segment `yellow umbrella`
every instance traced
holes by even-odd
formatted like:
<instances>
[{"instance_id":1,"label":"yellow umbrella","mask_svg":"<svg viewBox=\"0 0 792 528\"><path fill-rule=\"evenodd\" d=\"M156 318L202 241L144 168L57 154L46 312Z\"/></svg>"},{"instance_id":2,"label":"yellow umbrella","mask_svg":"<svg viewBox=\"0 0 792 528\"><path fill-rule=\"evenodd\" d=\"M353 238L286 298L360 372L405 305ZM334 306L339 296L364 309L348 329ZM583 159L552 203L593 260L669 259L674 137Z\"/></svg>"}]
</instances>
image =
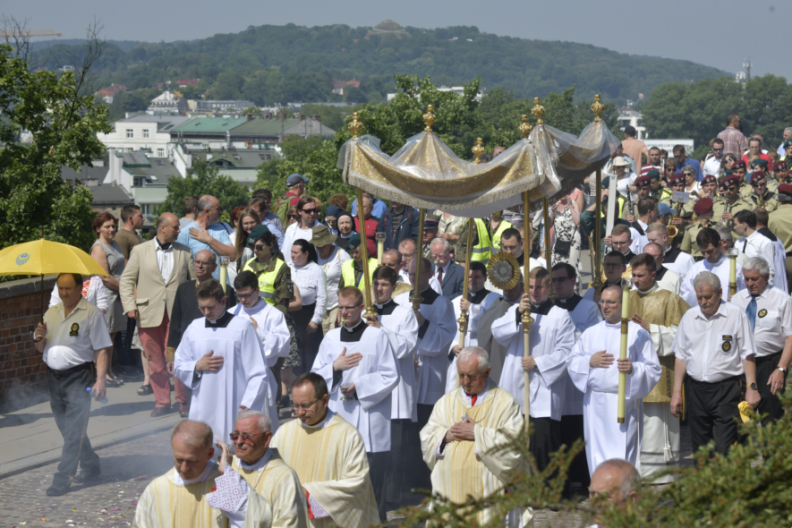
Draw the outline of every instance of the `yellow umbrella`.
<instances>
[{"instance_id":1,"label":"yellow umbrella","mask_svg":"<svg viewBox=\"0 0 792 528\"><path fill-rule=\"evenodd\" d=\"M44 291L43 284L44 276L63 273L76 273L87 276L94 275L108 275L90 255L78 248L65 244L40 239L35 241L14 245L0 251L0 275L40 275L42 284L41 293L42 320L44 312Z\"/></svg>"}]
</instances>

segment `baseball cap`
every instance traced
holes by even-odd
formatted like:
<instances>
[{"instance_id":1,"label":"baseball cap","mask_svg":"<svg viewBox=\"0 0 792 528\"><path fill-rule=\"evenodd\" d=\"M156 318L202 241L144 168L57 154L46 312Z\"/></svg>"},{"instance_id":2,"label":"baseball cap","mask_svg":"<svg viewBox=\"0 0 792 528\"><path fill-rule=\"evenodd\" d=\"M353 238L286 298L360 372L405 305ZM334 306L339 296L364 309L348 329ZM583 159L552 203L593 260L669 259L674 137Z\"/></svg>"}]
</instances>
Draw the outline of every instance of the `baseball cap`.
<instances>
[{"instance_id":1,"label":"baseball cap","mask_svg":"<svg viewBox=\"0 0 792 528\"><path fill-rule=\"evenodd\" d=\"M663 216L672 212L673 212L673 209L668 205L664 203L659 203L658 206L658 216Z\"/></svg>"},{"instance_id":2,"label":"baseball cap","mask_svg":"<svg viewBox=\"0 0 792 528\"><path fill-rule=\"evenodd\" d=\"M297 185L301 183L307 183L310 181L300 174L294 173L287 178L286 183L288 187L292 187Z\"/></svg>"}]
</instances>

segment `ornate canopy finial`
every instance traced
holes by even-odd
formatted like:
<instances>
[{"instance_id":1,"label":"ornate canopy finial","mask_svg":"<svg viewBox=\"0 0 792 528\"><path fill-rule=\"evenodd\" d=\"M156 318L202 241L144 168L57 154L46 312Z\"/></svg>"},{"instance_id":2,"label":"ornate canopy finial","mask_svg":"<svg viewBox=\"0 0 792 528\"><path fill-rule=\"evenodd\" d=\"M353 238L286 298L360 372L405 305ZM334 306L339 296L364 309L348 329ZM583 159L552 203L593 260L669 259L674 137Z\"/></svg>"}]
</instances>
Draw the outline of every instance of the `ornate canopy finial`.
<instances>
[{"instance_id":1,"label":"ornate canopy finial","mask_svg":"<svg viewBox=\"0 0 792 528\"><path fill-rule=\"evenodd\" d=\"M426 125L425 131L430 132L432 131L432 126L436 119L435 115L433 112L433 105L429 104L427 108L427 112L423 116L423 120Z\"/></svg>"},{"instance_id":2,"label":"ornate canopy finial","mask_svg":"<svg viewBox=\"0 0 792 528\"><path fill-rule=\"evenodd\" d=\"M355 111L352 115L352 121L348 125L348 129L352 132L353 138L357 138L359 134L363 127L362 123L358 121L359 113Z\"/></svg>"},{"instance_id":3,"label":"ornate canopy finial","mask_svg":"<svg viewBox=\"0 0 792 528\"><path fill-rule=\"evenodd\" d=\"M534 106L531 111L533 115L537 118L537 125L544 123L543 118L544 114L546 113L546 109L540 103L540 98L535 96L534 101Z\"/></svg>"},{"instance_id":4,"label":"ornate canopy finial","mask_svg":"<svg viewBox=\"0 0 792 528\"><path fill-rule=\"evenodd\" d=\"M532 125L528 121L528 116L524 114L521 119L522 123L519 125L518 129L521 134L523 138L528 138L532 129Z\"/></svg>"},{"instance_id":5,"label":"ornate canopy finial","mask_svg":"<svg viewBox=\"0 0 792 528\"><path fill-rule=\"evenodd\" d=\"M599 94L595 94L595 102L591 105L591 109L595 115L595 122L599 122L602 121L601 115L604 110L605 106L601 102L601 97Z\"/></svg>"},{"instance_id":6,"label":"ornate canopy finial","mask_svg":"<svg viewBox=\"0 0 792 528\"><path fill-rule=\"evenodd\" d=\"M480 158L485 152L483 145L482 147L483 142L482 138L477 138L477 144L471 150L475 157L474 164L478 164L481 162Z\"/></svg>"}]
</instances>

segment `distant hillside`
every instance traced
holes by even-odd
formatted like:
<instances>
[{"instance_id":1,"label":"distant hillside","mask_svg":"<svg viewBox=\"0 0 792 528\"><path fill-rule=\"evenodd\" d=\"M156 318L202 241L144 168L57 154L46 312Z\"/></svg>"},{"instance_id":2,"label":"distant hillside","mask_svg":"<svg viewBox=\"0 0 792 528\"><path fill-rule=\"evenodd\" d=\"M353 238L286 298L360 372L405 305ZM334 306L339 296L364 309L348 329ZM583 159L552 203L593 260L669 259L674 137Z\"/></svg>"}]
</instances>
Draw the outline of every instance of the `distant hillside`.
<instances>
[{"instance_id":1,"label":"distant hillside","mask_svg":"<svg viewBox=\"0 0 792 528\"><path fill-rule=\"evenodd\" d=\"M185 88L187 97L196 97L207 91L210 97L220 99L248 99L260 105L300 101L377 101L393 90L392 75L405 73L431 77L437 85L458 85L481 75L484 88L503 87L521 97L543 96L550 92L559 93L575 83L577 98L592 98L595 93L601 93L605 99L620 103L628 99L637 99L639 92L647 95L658 85L672 81L686 82L731 75L720 70L686 61L631 56L584 44L503 37L481 32L475 27L453 27L433 29L402 27L392 21L386 21L373 28L338 25L308 28L294 25L251 27L237 34L219 34L205 39L170 43L140 43L130 48L109 42L94 71L102 84L121 83L133 90L148 89L165 80L200 79L200 84ZM332 79L360 81L360 87L346 86L344 96L332 94ZM57 67L51 59L48 66Z\"/></svg>"},{"instance_id":2,"label":"distant hillside","mask_svg":"<svg viewBox=\"0 0 792 528\"><path fill-rule=\"evenodd\" d=\"M41 41L31 41L31 50L35 51L43 49L52 48L59 46L79 46L85 43L85 39L54 39L53 40ZM126 41L108 40L106 44L111 44L118 47L123 51L127 51L140 44L140 41Z\"/></svg>"}]
</instances>

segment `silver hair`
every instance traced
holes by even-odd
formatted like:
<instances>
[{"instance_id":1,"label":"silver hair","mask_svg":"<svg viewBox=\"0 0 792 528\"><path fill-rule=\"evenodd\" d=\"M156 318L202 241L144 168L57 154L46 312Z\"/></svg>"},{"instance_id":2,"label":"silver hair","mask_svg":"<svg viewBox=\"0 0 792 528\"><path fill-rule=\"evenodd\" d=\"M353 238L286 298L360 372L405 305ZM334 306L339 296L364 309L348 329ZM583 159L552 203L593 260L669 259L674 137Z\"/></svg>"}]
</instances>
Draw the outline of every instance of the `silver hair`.
<instances>
[{"instance_id":1,"label":"silver hair","mask_svg":"<svg viewBox=\"0 0 792 528\"><path fill-rule=\"evenodd\" d=\"M272 423L269 417L262 413L258 411L252 410L247 410L242 412L237 415L237 420L241 419L250 418L257 418L259 427L262 432L272 432Z\"/></svg>"},{"instance_id":2,"label":"silver hair","mask_svg":"<svg viewBox=\"0 0 792 528\"><path fill-rule=\"evenodd\" d=\"M706 285L708 285L712 287L713 292L721 289L721 282L718 276L711 272L703 271L696 276L693 282L694 289L697 290L701 288Z\"/></svg>"},{"instance_id":3,"label":"silver hair","mask_svg":"<svg viewBox=\"0 0 792 528\"><path fill-rule=\"evenodd\" d=\"M489 366L489 357L487 352L481 348L477 347L466 347L461 350L457 360L458 365L473 358L477 358L477 371L480 373L486 371Z\"/></svg>"},{"instance_id":4,"label":"silver hair","mask_svg":"<svg viewBox=\"0 0 792 528\"><path fill-rule=\"evenodd\" d=\"M182 420L173 427L171 434L171 442L178 435L182 435L185 443L191 447L199 447L208 449L212 448L213 442L213 432L210 426L204 422L189 420Z\"/></svg>"},{"instance_id":5,"label":"silver hair","mask_svg":"<svg viewBox=\"0 0 792 528\"><path fill-rule=\"evenodd\" d=\"M788 132L792 133L792 127L786 127L784 130L784 132Z\"/></svg>"},{"instance_id":6,"label":"silver hair","mask_svg":"<svg viewBox=\"0 0 792 528\"><path fill-rule=\"evenodd\" d=\"M733 243L733 238L731 230L727 226L723 225L718 225L715 229L718 233L722 242L724 240L729 243L730 247Z\"/></svg>"},{"instance_id":7,"label":"silver hair","mask_svg":"<svg viewBox=\"0 0 792 528\"><path fill-rule=\"evenodd\" d=\"M764 258L760 257L751 257L746 260L742 265L743 271L758 271L765 279L769 278L770 270L768 263Z\"/></svg>"},{"instance_id":8,"label":"silver hair","mask_svg":"<svg viewBox=\"0 0 792 528\"><path fill-rule=\"evenodd\" d=\"M196 209L199 214L203 212L207 211L211 209L213 205L212 197L207 195L203 197L197 202Z\"/></svg>"},{"instance_id":9,"label":"silver hair","mask_svg":"<svg viewBox=\"0 0 792 528\"><path fill-rule=\"evenodd\" d=\"M450 243L445 239L443 238L436 238L431 241L430 247L433 246L437 245L442 244L443 246L444 251L450 251L451 247Z\"/></svg>"},{"instance_id":10,"label":"silver hair","mask_svg":"<svg viewBox=\"0 0 792 528\"><path fill-rule=\"evenodd\" d=\"M611 467L619 471L622 477L620 485L620 490L622 498L626 498L632 491L638 491L641 481L640 475L632 464L622 459L610 459L603 462L597 467L597 472L601 468L607 468Z\"/></svg>"}]
</instances>

